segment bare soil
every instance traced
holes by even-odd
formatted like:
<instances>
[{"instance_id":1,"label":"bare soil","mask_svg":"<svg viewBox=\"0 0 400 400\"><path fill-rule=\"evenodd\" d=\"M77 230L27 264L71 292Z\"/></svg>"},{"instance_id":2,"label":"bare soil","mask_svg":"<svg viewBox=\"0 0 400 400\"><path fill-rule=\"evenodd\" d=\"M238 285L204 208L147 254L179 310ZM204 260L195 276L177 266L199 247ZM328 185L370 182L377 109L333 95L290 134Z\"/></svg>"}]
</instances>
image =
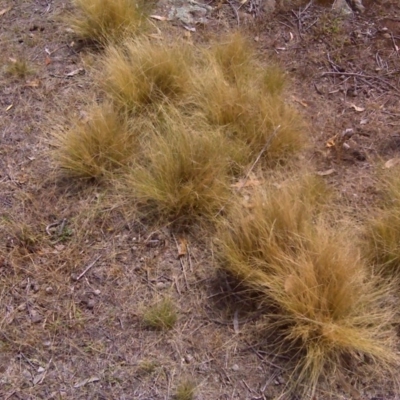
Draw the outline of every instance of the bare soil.
<instances>
[{"instance_id":1,"label":"bare soil","mask_svg":"<svg viewBox=\"0 0 400 400\"><path fill-rule=\"evenodd\" d=\"M216 273L210 239L194 231L189 237L188 255L179 260L175 236L165 228L153 232L127 214L107 196L106 188L89 182L78 183L60 179L49 156L51 131L67 125L70 118L84 113L87 100L96 97L91 69L96 62L96 53L80 43L62 20L72 8L69 1L34 0L3 0L0 7L1 72L0 85L0 399L172 399L178 384L189 380L196 384L196 399L272 399L277 397L287 383L286 361L269 354L251 334L263 316L231 287L231 282ZM379 198L376 187L377 172L387 160L400 156L400 5L397 0L364 2L366 13L341 16L320 5L284 6L267 15L252 0L240 6L240 1L207 1L214 9L207 24L197 25L195 33L168 22L155 22L167 41L177 34L195 42L202 42L239 24L254 40L260 59L276 62L288 73L288 100L299 109L307 121L311 145L304 156L335 190L346 214L358 221L375 206ZM345 376L343 384L322 389L315 399L400 399L389 381L377 381L373 373L360 380ZM165 297L171 298L176 305L179 317L173 330L165 332L151 330L144 325L142 317L145 308ZM21 79L6 71L16 60L25 60L31 71Z\"/></svg>"}]
</instances>

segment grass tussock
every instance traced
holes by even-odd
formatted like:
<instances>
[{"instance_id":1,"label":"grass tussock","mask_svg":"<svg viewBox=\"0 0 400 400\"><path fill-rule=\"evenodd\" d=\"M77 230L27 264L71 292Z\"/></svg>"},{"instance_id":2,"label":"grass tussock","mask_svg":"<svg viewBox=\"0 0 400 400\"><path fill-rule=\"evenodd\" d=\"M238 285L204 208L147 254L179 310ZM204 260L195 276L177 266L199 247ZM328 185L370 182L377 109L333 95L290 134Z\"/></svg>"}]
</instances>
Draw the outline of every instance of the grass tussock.
<instances>
[{"instance_id":1,"label":"grass tussock","mask_svg":"<svg viewBox=\"0 0 400 400\"><path fill-rule=\"evenodd\" d=\"M54 142L56 149L54 153L54 157L60 166L68 175L80 178L100 178L107 174L127 165L132 158L138 153L138 136L137 129L128 121L126 117L116 112L112 105L106 103L102 105L95 105L90 111L87 118L83 121L77 121L70 129L65 132L58 132L54 134Z\"/></svg>"},{"instance_id":2,"label":"grass tussock","mask_svg":"<svg viewBox=\"0 0 400 400\"><path fill-rule=\"evenodd\" d=\"M158 330L171 330L174 326L177 321L178 317L175 305L173 303L170 299L164 299L156 304L150 307L144 312L143 316L143 320L146 326L153 329Z\"/></svg>"},{"instance_id":3,"label":"grass tussock","mask_svg":"<svg viewBox=\"0 0 400 400\"><path fill-rule=\"evenodd\" d=\"M8 75L21 79L25 78L29 75L33 73L33 69L31 68L26 60L20 59L19 60L15 59L11 59L7 66L6 67L5 71Z\"/></svg>"},{"instance_id":4,"label":"grass tussock","mask_svg":"<svg viewBox=\"0 0 400 400\"><path fill-rule=\"evenodd\" d=\"M145 25L145 15L143 6L141 1L133 0L73 0L73 3L76 8L76 12L69 17L69 23L73 29L81 38L98 43L102 45L112 42L116 43L126 37L131 36L144 29Z\"/></svg>"},{"instance_id":5,"label":"grass tussock","mask_svg":"<svg viewBox=\"0 0 400 400\"><path fill-rule=\"evenodd\" d=\"M196 386L194 382L190 380L185 380L180 383L176 389L173 399L176 400L193 400L195 397L195 392Z\"/></svg>"},{"instance_id":6,"label":"grass tussock","mask_svg":"<svg viewBox=\"0 0 400 400\"><path fill-rule=\"evenodd\" d=\"M128 40L123 46L110 46L107 51L102 63L103 79L106 92L108 92L118 105L131 111L138 109L142 111L152 105L157 105L165 101L179 100L188 92L190 85L190 66L193 56L188 46L182 43L169 46L164 44L154 43L147 39Z\"/></svg>"},{"instance_id":7,"label":"grass tussock","mask_svg":"<svg viewBox=\"0 0 400 400\"><path fill-rule=\"evenodd\" d=\"M234 162L240 166L245 166L255 159L268 142L268 150L264 155L263 159L267 164L271 165L284 161L304 146L306 140L304 136L304 124L296 111L283 101L282 94L285 83L284 74L275 66L263 66L255 60L253 48L240 34L234 34L227 38L221 44L217 44L206 52L207 63L194 79L194 91L193 98L198 107L211 124L222 127L226 136L230 141L231 156Z\"/></svg>"},{"instance_id":8,"label":"grass tussock","mask_svg":"<svg viewBox=\"0 0 400 400\"><path fill-rule=\"evenodd\" d=\"M245 208L238 200L221 224L218 234L218 254L222 267L252 289L264 295L264 306L272 321L265 327L266 331L273 329L279 341L274 343L273 352L284 348L287 355L292 355L295 367L289 384L294 391L304 390L308 394L313 393L322 378L330 379L344 366L344 360L358 361L364 356L383 368L390 370L397 361L394 345L395 334L392 330L393 313L390 306L384 307L388 299L389 288L378 285L377 279L368 275L365 267L343 232L338 234L321 221L315 210L321 208L325 197L320 195L319 185L313 178L290 185L285 185L278 189L269 187L256 193Z\"/></svg>"},{"instance_id":9,"label":"grass tussock","mask_svg":"<svg viewBox=\"0 0 400 400\"><path fill-rule=\"evenodd\" d=\"M386 276L396 277L400 277L400 181L399 174L400 170L397 166L385 176L381 176L381 183L384 193L384 198L380 205L383 207L367 220L364 238L364 251L369 262L373 264L379 272Z\"/></svg>"},{"instance_id":10,"label":"grass tussock","mask_svg":"<svg viewBox=\"0 0 400 400\"><path fill-rule=\"evenodd\" d=\"M224 154L225 142L219 131L210 129L204 121L189 122L181 116L177 110L172 112L170 108L153 126L153 133L144 147L142 159L131 168L122 184L123 189L127 196L132 198L142 211L151 219L156 218L183 223L187 223L202 219L212 218L225 203L229 195L228 177L227 173L228 161Z\"/></svg>"}]
</instances>

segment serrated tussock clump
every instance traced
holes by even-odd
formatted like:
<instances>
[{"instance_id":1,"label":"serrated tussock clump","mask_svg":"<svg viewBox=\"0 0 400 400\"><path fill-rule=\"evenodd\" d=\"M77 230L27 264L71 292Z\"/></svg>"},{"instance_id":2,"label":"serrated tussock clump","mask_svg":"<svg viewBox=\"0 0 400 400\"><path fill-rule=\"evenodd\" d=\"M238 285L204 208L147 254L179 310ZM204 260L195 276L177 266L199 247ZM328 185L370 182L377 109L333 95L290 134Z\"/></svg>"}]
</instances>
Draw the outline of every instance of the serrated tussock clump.
<instances>
[{"instance_id":1,"label":"serrated tussock clump","mask_svg":"<svg viewBox=\"0 0 400 400\"><path fill-rule=\"evenodd\" d=\"M285 348L285 355L292 357L294 367L289 384L289 390L303 391L307 394L314 393L322 378L330 379L345 368L344 360L357 361L362 354L384 370L393 371L393 367L399 362L394 345L396 337L392 327L394 313L389 301L392 287L381 285L379 279L369 274L359 255L350 244L345 232L337 232L325 223L316 209L321 209L324 197L318 196L313 178L296 182L278 189L271 186L261 189L245 204L239 199L221 223L216 239L221 267L253 290L263 295L263 304L272 321L264 327L264 334L269 335L274 330L275 343L271 344L271 350L278 354Z\"/></svg>"},{"instance_id":2,"label":"serrated tussock clump","mask_svg":"<svg viewBox=\"0 0 400 400\"><path fill-rule=\"evenodd\" d=\"M146 16L142 2L135 0L73 0L76 11L68 17L68 22L77 35L86 40L95 42L101 45L109 43L116 43L125 38L140 32L145 28L145 20Z\"/></svg>"},{"instance_id":3,"label":"serrated tussock clump","mask_svg":"<svg viewBox=\"0 0 400 400\"><path fill-rule=\"evenodd\" d=\"M94 105L88 112L86 117L73 123L72 127L63 132L56 132L53 136L53 142L55 149L53 156L62 170L70 176L81 178L100 178L127 165L132 158L137 154L139 148L138 139L138 132L125 115L118 113L111 104L105 103L101 105Z\"/></svg>"},{"instance_id":4,"label":"serrated tussock clump","mask_svg":"<svg viewBox=\"0 0 400 400\"><path fill-rule=\"evenodd\" d=\"M193 55L189 47L183 43L178 43L170 45L155 43L147 39L133 39L125 42L123 46L109 46L102 61L102 78L106 92L122 107L132 111L136 110L144 113L149 107L165 102L180 101L190 89L190 67Z\"/></svg>"},{"instance_id":5,"label":"serrated tussock clump","mask_svg":"<svg viewBox=\"0 0 400 400\"><path fill-rule=\"evenodd\" d=\"M195 122L187 120L169 109L153 126L153 134L149 138L143 150L141 160L134 165L126 175L121 188L127 198L131 198L147 217L187 223L199 220L212 218L225 203L229 195L228 160L224 153L224 139L218 130L210 130L207 124L199 119Z\"/></svg>"},{"instance_id":6,"label":"serrated tussock clump","mask_svg":"<svg viewBox=\"0 0 400 400\"><path fill-rule=\"evenodd\" d=\"M388 171L380 177L380 186L383 192L383 201L380 202L380 208L367 218L362 245L366 258L375 268L380 273L387 277L400 278L400 180L399 175L400 169L396 167Z\"/></svg>"}]
</instances>

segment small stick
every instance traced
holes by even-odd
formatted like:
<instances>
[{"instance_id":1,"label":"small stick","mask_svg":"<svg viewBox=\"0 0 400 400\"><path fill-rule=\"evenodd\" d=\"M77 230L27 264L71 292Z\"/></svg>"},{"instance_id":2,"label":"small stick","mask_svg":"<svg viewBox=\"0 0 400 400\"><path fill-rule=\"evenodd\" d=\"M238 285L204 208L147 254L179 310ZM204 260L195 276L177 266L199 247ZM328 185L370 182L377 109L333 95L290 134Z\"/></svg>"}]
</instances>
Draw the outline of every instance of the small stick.
<instances>
[{"instance_id":1,"label":"small stick","mask_svg":"<svg viewBox=\"0 0 400 400\"><path fill-rule=\"evenodd\" d=\"M78 281L90 270L101 257L100 254L92 263L88 265L88 266L76 279L76 281Z\"/></svg>"},{"instance_id":2,"label":"small stick","mask_svg":"<svg viewBox=\"0 0 400 400\"><path fill-rule=\"evenodd\" d=\"M183 261L183 256L180 256L178 257L180 262L184 279L185 285L187 290L189 290L189 286L187 278L186 273L185 265ZM179 245L177 240L174 234L173 237L175 241L178 251L179 253ZM177 290L179 291L178 288Z\"/></svg>"},{"instance_id":3,"label":"small stick","mask_svg":"<svg viewBox=\"0 0 400 400\"><path fill-rule=\"evenodd\" d=\"M240 20L239 16L238 11L235 7L230 0L228 0L229 5L230 5L234 12L237 20L237 25L240 26Z\"/></svg>"}]
</instances>

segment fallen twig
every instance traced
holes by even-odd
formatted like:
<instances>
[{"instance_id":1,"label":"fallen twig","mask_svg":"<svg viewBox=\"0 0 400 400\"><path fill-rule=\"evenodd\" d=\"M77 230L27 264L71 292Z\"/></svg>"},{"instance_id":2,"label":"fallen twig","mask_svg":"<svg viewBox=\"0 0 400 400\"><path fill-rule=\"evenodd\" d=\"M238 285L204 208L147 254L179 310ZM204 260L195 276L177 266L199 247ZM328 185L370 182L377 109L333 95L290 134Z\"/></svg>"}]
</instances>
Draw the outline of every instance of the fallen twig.
<instances>
[{"instance_id":1,"label":"fallen twig","mask_svg":"<svg viewBox=\"0 0 400 400\"><path fill-rule=\"evenodd\" d=\"M90 270L101 257L100 254L92 263L88 265L88 266L76 279L76 281L78 281Z\"/></svg>"}]
</instances>

